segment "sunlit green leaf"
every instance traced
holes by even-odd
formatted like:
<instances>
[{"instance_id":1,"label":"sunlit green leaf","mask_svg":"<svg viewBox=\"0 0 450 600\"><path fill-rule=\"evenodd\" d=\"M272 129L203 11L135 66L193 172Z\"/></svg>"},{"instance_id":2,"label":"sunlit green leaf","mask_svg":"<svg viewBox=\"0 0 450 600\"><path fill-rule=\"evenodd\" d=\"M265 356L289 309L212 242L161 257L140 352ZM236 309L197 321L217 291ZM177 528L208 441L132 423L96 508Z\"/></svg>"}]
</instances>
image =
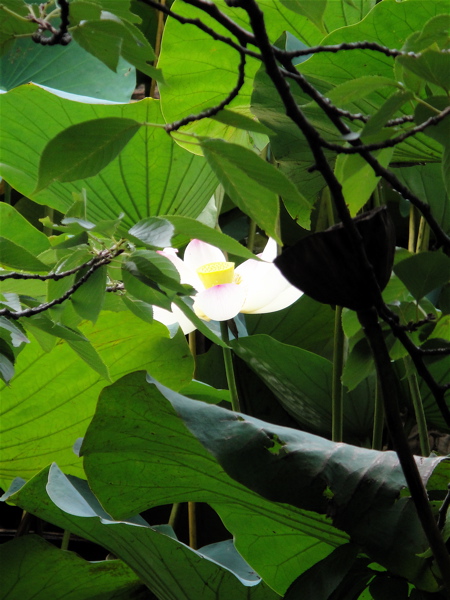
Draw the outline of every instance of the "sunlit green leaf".
<instances>
[{"instance_id":1,"label":"sunlit green leaf","mask_svg":"<svg viewBox=\"0 0 450 600\"><path fill-rule=\"evenodd\" d=\"M83 436L94 412L99 393L105 385L105 379L87 364L64 342L59 342L48 354L35 343L29 344L17 357L16 374L9 387L1 386L2 412L1 421L2 467L0 475L3 481L9 481L16 476L30 477L50 462L56 461L70 473L82 474L79 458L72 453L72 446L76 439ZM148 369L175 389L183 387L192 379L193 360L184 337L181 332L171 339L165 326L155 321L152 325L145 323L129 312L112 313L102 312L95 325L87 323L80 327L81 333L87 337L106 366L113 381L125 374L140 368Z\"/></svg>"},{"instance_id":2,"label":"sunlit green leaf","mask_svg":"<svg viewBox=\"0 0 450 600\"><path fill-rule=\"evenodd\" d=\"M33 85L26 85L0 95L0 113L9 115L8 119L2 119L2 134L0 138L0 150L2 157L0 173L14 188L27 197L65 213L73 203L73 192L80 193L84 187L87 194L87 219L95 223L108 219L115 220L121 213L125 214L121 227L123 232L145 217L163 214L181 214L194 218L198 216L211 197L217 182L204 158L195 156L178 147L161 127L142 127L119 155L99 174L75 183L54 183L41 192L33 194L37 182L40 157L47 143L67 127L95 119L111 118L130 119L138 122L163 123L158 101L151 99L123 105L87 104L66 100ZM26 122L27 139L23 141L24 118ZM45 122L45 130L40 126Z\"/></svg>"},{"instance_id":3,"label":"sunlit green leaf","mask_svg":"<svg viewBox=\"0 0 450 600\"><path fill-rule=\"evenodd\" d=\"M345 534L334 529L324 517L263 499L228 477L213 457L207 452L187 429L160 391L146 382L144 373L136 373L107 388L101 395L96 414L83 443L84 464L91 488L109 513L120 519L155 505L188 500L212 502L233 535L239 552L266 581L282 594L294 578L348 539ZM177 394L165 389L168 398L178 398ZM133 404L123 402L123 398L133 396ZM200 408L205 403L194 401ZM284 565L283 569L278 568L281 560Z\"/></svg>"}]
</instances>

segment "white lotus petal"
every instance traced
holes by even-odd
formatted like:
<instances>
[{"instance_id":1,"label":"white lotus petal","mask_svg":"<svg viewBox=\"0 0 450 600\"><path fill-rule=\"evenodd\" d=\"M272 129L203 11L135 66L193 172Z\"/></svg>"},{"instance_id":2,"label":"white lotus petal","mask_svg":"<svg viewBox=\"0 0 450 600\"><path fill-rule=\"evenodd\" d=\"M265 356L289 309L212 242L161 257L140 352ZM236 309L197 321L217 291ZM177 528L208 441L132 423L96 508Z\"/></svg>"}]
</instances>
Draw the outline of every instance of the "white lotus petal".
<instances>
[{"instance_id":1,"label":"white lotus petal","mask_svg":"<svg viewBox=\"0 0 450 600\"><path fill-rule=\"evenodd\" d=\"M184 262L186 266L196 273L196 270L200 267L207 264L215 262L226 262L226 258L223 252L217 248L200 240L194 239L187 246L184 255Z\"/></svg>"},{"instance_id":2,"label":"white lotus petal","mask_svg":"<svg viewBox=\"0 0 450 600\"><path fill-rule=\"evenodd\" d=\"M173 263L180 275L180 282L183 284L188 284L190 285L199 291L205 289L195 270L190 269L183 260L178 257L176 251L171 248L166 248L162 251L158 251L158 253L167 258Z\"/></svg>"},{"instance_id":3,"label":"white lotus petal","mask_svg":"<svg viewBox=\"0 0 450 600\"><path fill-rule=\"evenodd\" d=\"M172 303L172 312L157 306L153 306L153 318L168 327L178 323L182 330L185 335L195 330L196 328L176 305Z\"/></svg>"},{"instance_id":4,"label":"white lotus petal","mask_svg":"<svg viewBox=\"0 0 450 600\"><path fill-rule=\"evenodd\" d=\"M235 317L241 310L245 300L245 288L241 285L232 283L228 284L223 284L212 287L201 292L195 297L194 310L200 317L205 316L212 320L221 321L227 320Z\"/></svg>"},{"instance_id":5,"label":"white lotus petal","mask_svg":"<svg viewBox=\"0 0 450 600\"><path fill-rule=\"evenodd\" d=\"M245 310L245 305L241 311L248 314L262 314L274 312L281 310L291 305L299 299L304 293L293 286L289 286L282 292L271 302L267 304L262 308L253 310Z\"/></svg>"},{"instance_id":6,"label":"white lotus petal","mask_svg":"<svg viewBox=\"0 0 450 600\"><path fill-rule=\"evenodd\" d=\"M248 260L236 268L236 272L241 278L247 290L246 299L241 311L245 313L259 313L272 312L284 308L301 296L301 292L292 286L284 277L278 269L273 263L260 262L253 260ZM294 292L286 294L286 300L282 302L284 295L291 287ZM281 304L280 308L272 308L278 306L278 302Z\"/></svg>"},{"instance_id":7,"label":"white lotus petal","mask_svg":"<svg viewBox=\"0 0 450 600\"><path fill-rule=\"evenodd\" d=\"M257 255L261 259L268 262L273 262L277 255L277 243L273 238L269 238L263 252Z\"/></svg>"}]
</instances>

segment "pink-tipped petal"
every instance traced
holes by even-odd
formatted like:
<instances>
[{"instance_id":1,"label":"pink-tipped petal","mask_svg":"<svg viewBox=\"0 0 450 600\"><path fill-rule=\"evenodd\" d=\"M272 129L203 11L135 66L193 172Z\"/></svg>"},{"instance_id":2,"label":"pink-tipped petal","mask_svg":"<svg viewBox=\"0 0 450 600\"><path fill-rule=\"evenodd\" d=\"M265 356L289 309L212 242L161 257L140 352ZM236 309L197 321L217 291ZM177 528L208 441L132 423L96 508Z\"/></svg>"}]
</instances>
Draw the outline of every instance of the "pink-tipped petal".
<instances>
[{"instance_id":1,"label":"pink-tipped petal","mask_svg":"<svg viewBox=\"0 0 450 600\"><path fill-rule=\"evenodd\" d=\"M200 240L194 239L186 247L184 255L184 262L186 266L195 272L199 268L204 265L215 262L226 262L226 258L223 252L219 249L211 245Z\"/></svg>"},{"instance_id":2,"label":"pink-tipped petal","mask_svg":"<svg viewBox=\"0 0 450 600\"><path fill-rule=\"evenodd\" d=\"M245 300L245 289L240 285L231 283L229 284L222 284L214 286L199 293L195 298L194 309L200 317L205 316L212 320L223 321L233 318L240 312Z\"/></svg>"},{"instance_id":3,"label":"pink-tipped petal","mask_svg":"<svg viewBox=\"0 0 450 600\"><path fill-rule=\"evenodd\" d=\"M180 275L180 282L183 284L189 284L197 290L203 290L204 287L199 278L195 270L193 270L186 265L184 261L179 258L175 250L171 248L167 248L162 251L157 252L167 258L173 263Z\"/></svg>"}]
</instances>

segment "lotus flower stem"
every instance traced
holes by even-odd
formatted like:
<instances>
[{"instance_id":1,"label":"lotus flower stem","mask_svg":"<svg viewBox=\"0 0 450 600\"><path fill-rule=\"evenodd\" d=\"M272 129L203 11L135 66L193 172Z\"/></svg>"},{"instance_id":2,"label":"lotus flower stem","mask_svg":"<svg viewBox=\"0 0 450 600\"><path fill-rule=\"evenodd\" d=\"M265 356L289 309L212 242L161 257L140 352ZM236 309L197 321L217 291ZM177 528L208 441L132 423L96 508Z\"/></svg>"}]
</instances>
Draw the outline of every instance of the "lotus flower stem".
<instances>
[{"instance_id":1,"label":"lotus flower stem","mask_svg":"<svg viewBox=\"0 0 450 600\"><path fill-rule=\"evenodd\" d=\"M411 358L409 356L404 359L408 383L413 404L418 428L421 452L423 456L429 456L431 452L425 415L424 411L419 387L416 374L412 366Z\"/></svg>"},{"instance_id":2,"label":"lotus flower stem","mask_svg":"<svg viewBox=\"0 0 450 600\"><path fill-rule=\"evenodd\" d=\"M332 441L340 443L343 439L343 389L341 379L344 364L345 344L345 338L342 326L342 307L336 306L335 312L334 335L333 367L332 384Z\"/></svg>"},{"instance_id":3,"label":"lotus flower stem","mask_svg":"<svg viewBox=\"0 0 450 600\"><path fill-rule=\"evenodd\" d=\"M232 355L232 352L230 348L223 348L223 355L227 381L231 399L232 409L236 412L240 412L240 406L234 371ZM222 339L227 345L229 341L228 326L226 321L221 321L220 326Z\"/></svg>"},{"instance_id":4,"label":"lotus flower stem","mask_svg":"<svg viewBox=\"0 0 450 600\"><path fill-rule=\"evenodd\" d=\"M374 420L372 442L372 449L378 450L382 450L383 437L384 421L384 409L382 396L378 379L376 381L375 395L374 416Z\"/></svg>"}]
</instances>

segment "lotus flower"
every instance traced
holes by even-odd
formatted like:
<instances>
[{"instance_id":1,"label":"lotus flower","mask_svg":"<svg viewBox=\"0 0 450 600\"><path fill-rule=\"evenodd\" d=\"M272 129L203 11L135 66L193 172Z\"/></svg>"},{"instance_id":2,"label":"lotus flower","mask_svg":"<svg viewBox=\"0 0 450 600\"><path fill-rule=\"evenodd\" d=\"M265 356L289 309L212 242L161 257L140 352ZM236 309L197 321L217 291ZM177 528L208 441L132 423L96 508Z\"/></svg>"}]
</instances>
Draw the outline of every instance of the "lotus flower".
<instances>
[{"instance_id":1,"label":"lotus flower","mask_svg":"<svg viewBox=\"0 0 450 600\"><path fill-rule=\"evenodd\" d=\"M290 284L272 262L276 256L276 241L270 238L262 254L257 255L262 261L250 259L235 267L234 262L228 262L221 250L205 242L193 239L186 248L183 260L178 257L175 249L167 248L160 252L172 262L179 272L181 283L189 284L197 290L194 300L193 308L196 314L204 320L224 321L235 317L238 313L257 314L273 312L291 306L303 293ZM186 335L196 328L176 306L172 304L172 312L154 306L154 318L167 326L178 322Z\"/></svg>"}]
</instances>

